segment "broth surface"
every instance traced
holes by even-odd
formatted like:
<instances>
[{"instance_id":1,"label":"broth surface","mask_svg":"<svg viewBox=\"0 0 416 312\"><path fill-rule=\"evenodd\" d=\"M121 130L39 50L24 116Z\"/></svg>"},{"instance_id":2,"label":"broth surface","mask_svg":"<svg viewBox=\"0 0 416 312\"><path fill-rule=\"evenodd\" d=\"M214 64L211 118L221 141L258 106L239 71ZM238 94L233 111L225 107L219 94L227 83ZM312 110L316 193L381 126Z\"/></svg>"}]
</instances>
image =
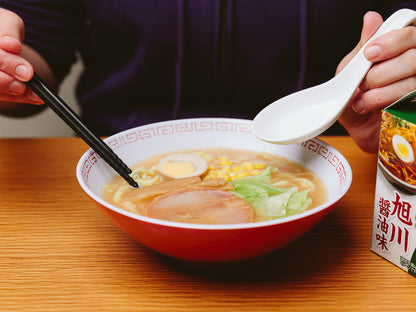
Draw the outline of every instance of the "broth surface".
<instances>
[{"instance_id":1,"label":"broth surface","mask_svg":"<svg viewBox=\"0 0 416 312\"><path fill-rule=\"evenodd\" d=\"M232 191L231 183L248 176L254 176L259 175L269 166L277 168L277 172L271 173L271 180L267 183L278 188L291 188L296 187L298 191L309 190L307 195L312 201L305 210L312 209L326 202L327 198L327 191L325 185L317 175L309 169L300 164L280 156L257 152L244 150L217 148L209 148L211 149L198 150L176 151L179 153L191 153L201 157L208 163L208 170L201 177L203 182L213 181L217 178L223 179L226 183L218 188L223 190ZM104 200L118 207L137 214L146 215L146 208L160 195L143 198L135 195L139 191L144 190L146 185L157 185L171 181L176 179L164 175L158 171L158 162L171 153L156 156L140 163L133 167L134 179L141 178L140 184L144 186L136 190L132 188L118 175L104 187L102 195ZM254 217L253 221L263 221L268 220L259 214L254 213ZM206 188L213 188L209 186Z\"/></svg>"}]
</instances>

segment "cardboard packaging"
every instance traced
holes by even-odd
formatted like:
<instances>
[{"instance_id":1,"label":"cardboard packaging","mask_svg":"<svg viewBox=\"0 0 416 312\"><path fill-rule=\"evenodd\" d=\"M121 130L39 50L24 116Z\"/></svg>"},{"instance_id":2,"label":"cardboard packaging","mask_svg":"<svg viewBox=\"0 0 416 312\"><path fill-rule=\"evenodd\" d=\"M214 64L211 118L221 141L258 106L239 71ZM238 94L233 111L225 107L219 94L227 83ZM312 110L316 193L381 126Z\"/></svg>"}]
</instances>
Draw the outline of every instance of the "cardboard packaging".
<instances>
[{"instance_id":1,"label":"cardboard packaging","mask_svg":"<svg viewBox=\"0 0 416 312\"><path fill-rule=\"evenodd\" d=\"M397 101L382 111L382 120L379 146L376 185L371 246L371 250L412 275L416 277L416 222L415 218L416 204L416 91L413 91Z\"/></svg>"}]
</instances>

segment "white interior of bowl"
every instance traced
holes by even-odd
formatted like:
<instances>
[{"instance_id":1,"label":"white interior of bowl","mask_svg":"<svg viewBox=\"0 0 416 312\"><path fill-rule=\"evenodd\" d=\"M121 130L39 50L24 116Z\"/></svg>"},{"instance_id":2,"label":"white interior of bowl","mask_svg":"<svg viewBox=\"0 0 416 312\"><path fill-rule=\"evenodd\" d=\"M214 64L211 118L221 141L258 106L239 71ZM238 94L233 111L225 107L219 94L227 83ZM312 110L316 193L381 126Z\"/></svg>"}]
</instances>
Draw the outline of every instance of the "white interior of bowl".
<instances>
[{"instance_id":1,"label":"white interior of bowl","mask_svg":"<svg viewBox=\"0 0 416 312\"><path fill-rule=\"evenodd\" d=\"M132 166L155 155L163 153L191 149L218 147L241 149L264 152L282 156L305 165L321 177L328 190L328 201L321 206L294 216L270 221L233 225L204 225L179 223L149 218L128 212L107 203L101 199L101 191L103 187L116 173L91 149L84 154L78 163L76 172L79 183L86 193L95 200L105 206L117 212L131 217L165 225L192 228L206 228L215 229L253 227L284 222L302 217L327 208L344 196L352 183L352 172L348 161L335 149L319 139L314 139L292 145L275 145L260 140L253 135L251 129L252 122L248 120L221 118L199 118L195 119L185 119L156 123L138 127L119 133L104 140L128 166Z\"/></svg>"}]
</instances>

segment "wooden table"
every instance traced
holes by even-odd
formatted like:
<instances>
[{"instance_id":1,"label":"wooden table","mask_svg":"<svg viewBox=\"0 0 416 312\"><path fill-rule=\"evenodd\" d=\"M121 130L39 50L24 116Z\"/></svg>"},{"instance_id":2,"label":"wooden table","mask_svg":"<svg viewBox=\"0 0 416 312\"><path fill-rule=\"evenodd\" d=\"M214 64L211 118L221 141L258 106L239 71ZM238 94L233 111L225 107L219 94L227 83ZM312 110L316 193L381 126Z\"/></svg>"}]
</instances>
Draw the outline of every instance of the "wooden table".
<instances>
[{"instance_id":1,"label":"wooden table","mask_svg":"<svg viewBox=\"0 0 416 312\"><path fill-rule=\"evenodd\" d=\"M294 243L261 259L232 267L196 267L183 264L151 251L132 240L111 223L80 189L75 177L75 167L78 159L88 147L78 138L28 139L0 139L0 311L240 311L416 311L416 279L373 253L369 250L372 221L376 166L376 156L364 153L356 147L349 137L321 137L336 148L350 161L354 175L351 189L335 210L311 231Z\"/></svg>"}]
</instances>

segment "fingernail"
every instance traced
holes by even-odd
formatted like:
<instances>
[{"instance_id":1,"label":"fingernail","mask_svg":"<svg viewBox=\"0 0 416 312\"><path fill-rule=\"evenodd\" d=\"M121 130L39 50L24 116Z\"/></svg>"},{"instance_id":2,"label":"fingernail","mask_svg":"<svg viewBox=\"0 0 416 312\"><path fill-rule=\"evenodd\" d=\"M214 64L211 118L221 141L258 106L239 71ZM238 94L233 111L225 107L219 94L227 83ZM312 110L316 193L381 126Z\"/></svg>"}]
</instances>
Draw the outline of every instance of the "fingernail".
<instances>
[{"instance_id":1,"label":"fingernail","mask_svg":"<svg viewBox=\"0 0 416 312\"><path fill-rule=\"evenodd\" d=\"M358 113L362 112L365 108L364 102L360 99L356 101L355 101L352 107L354 111Z\"/></svg>"},{"instance_id":2,"label":"fingernail","mask_svg":"<svg viewBox=\"0 0 416 312\"><path fill-rule=\"evenodd\" d=\"M27 66L23 65L18 65L15 69L15 73L17 77L25 81L30 79L30 76L31 72L29 68Z\"/></svg>"},{"instance_id":3,"label":"fingernail","mask_svg":"<svg viewBox=\"0 0 416 312\"><path fill-rule=\"evenodd\" d=\"M33 102L39 103L43 103L43 100L40 98L32 91L33 92L29 92L28 95L29 100L31 100Z\"/></svg>"},{"instance_id":4,"label":"fingernail","mask_svg":"<svg viewBox=\"0 0 416 312\"><path fill-rule=\"evenodd\" d=\"M380 56L381 52L381 50L379 46L377 45L371 45L365 49L365 55L368 60L372 60L376 59Z\"/></svg>"},{"instance_id":5,"label":"fingernail","mask_svg":"<svg viewBox=\"0 0 416 312\"><path fill-rule=\"evenodd\" d=\"M15 95L19 95L24 93L26 87L24 86L26 85L21 82L17 81L13 81L10 85L9 87L9 91L13 94Z\"/></svg>"},{"instance_id":6,"label":"fingernail","mask_svg":"<svg viewBox=\"0 0 416 312\"><path fill-rule=\"evenodd\" d=\"M5 42L9 42L16 43L20 44L20 43L17 39L7 35L2 35L4 36L0 36L0 40Z\"/></svg>"}]
</instances>

